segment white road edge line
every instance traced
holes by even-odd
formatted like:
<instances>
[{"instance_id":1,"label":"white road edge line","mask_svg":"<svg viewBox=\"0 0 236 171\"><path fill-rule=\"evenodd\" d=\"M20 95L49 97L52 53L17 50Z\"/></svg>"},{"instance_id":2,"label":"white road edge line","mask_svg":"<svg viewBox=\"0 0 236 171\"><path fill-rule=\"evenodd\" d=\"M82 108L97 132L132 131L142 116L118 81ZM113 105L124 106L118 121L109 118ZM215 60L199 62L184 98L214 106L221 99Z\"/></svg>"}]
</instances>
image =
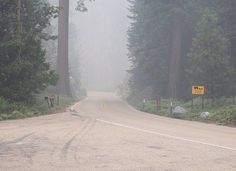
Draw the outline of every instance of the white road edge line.
<instances>
[{"instance_id":1,"label":"white road edge line","mask_svg":"<svg viewBox=\"0 0 236 171\"><path fill-rule=\"evenodd\" d=\"M118 123L113 122L100 119L96 119L96 121L102 122L110 125L121 127L134 130L141 132L142 132L146 133L160 136L165 137L171 139L179 140L193 143L198 144L205 145L218 148L234 151L236 151L236 149L234 148L223 146L215 144L208 143L200 141L188 139L186 138L179 137L166 134L160 133L153 131L142 129L126 125Z\"/></svg>"}]
</instances>

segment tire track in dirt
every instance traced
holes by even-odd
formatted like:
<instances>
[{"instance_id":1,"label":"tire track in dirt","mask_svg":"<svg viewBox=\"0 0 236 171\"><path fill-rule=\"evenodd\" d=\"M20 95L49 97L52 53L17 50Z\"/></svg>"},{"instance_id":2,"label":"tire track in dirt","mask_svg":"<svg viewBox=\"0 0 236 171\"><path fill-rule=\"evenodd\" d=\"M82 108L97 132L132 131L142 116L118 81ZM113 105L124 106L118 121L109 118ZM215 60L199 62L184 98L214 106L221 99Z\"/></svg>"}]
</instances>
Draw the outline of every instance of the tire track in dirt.
<instances>
[{"instance_id":1,"label":"tire track in dirt","mask_svg":"<svg viewBox=\"0 0 236 171\"><path fill-rule=\"evenodd\" d=\"M83 122L85 122L82 126L81 130L80 128L78 133L77 131L76 131L69 140L65 143L64 144L61 150L61 159L64 160L67 158L67 154L70 147L72 143L78 135L80 131L81 133L86 127L89 123L89 119L87 119Z\"/></svg>"},{"instance_id":2,"label":"tire track in dirt","mask_svg":"<svg viewBox=\"0 0 236 171\"><path fill-rule=\"evenodd\" d=\"M64 162L67 157L68 150L69 150L72 143L78 135L80 131L84 131L83 130L89 122L89 118L85 117L80 117L75 116L74 112L70 112L69 116L70 115L78 118L72 120L74 121L70 123L73 125L66 125L65 129L61 130L55 130L60 135L60 139L59 136L56 141L61 143L51 143L52 147L50 150L49 154L50 160L50 165L54 167L55 163L59 163L62 159ZM77 119L79 118L79 122L77 122ZM76 123L80 124L78 126L74 126L78 124ZM63 142L60 142L61 141Z\"/></svg>"},{"instance_id":3,"label":"tire track in dirt","mask_svg":"<svg viewBox=\"0 0 236 171\"><path fill-rule=\"evenodd\" d=\"M86 134L93 126L95 122L95 120L91 118L88 118L86 121L86 122L79 131L72 136L70 140L65 143L61 151L61 158L62 160L66 160L68 157L68 153L71 152L76 153L78 144L79 144L78 142L82 140L82 139ZM76 155L75 153L74 156ZM76 145L73 145L74 144ZM75 149L72 149L73 148ZM75 157L74 158L75 160Z\"/></svg>"},{"instance_id":4,"label":"tire track in dirt","mask_svg":"<svg viewBox=\"0 0 236 171\"><path fill-rule=\"evenodd\" d=\"M65 134L59 136L63 138L58 138L57 141L59 141L63 140L62 142L58 144L59 143L52 143L52 146L50 154L50 165L54 166L55 164L61 160L65 161L67 155L67 151L68 151L70 147L72 142L73 142L76 137L78 133L77 129L75 132L75 127L71 126L73 127L69 127L63 130L65 132L61 132L58 130L56 130L60 132L60 134ZM84 125L87 125L88 119L84 119L82 123L82 126L78 127L79 130L83 129Z\"/></svg>"},{"instance_id":5,"label":"tire track in dirt","mask_svg":"<svg viewBox=\"0 0 236 171\"><path fill-rule=\"evenodd\" d=\"M24 158L28 161L31 166L33 163L32 157L34 152L33 145L33 141L35 141L30 138L35 133L33 132L28 134L27 134L13 140L7 141L0 143L0 157L3 156L11 156L16 153L17 149L18 151L18 155L23 157Z\"/></svg>"},{"instance_id":6,"label":"tire track in dirt","mask_svg":"<svg viewBox=\"0 0 236 171\"><path fill-rule=\"evenodd\" d=\"M57 167L59 162L60 163L64 164L65 158L67 158L63 156L67 156L67 152L75 138L79 130L83 129L84 125L86 125L88 121L89 120L85 117L78 117L76 116L71 112L66 115L66 116L58 126L58 124L54 125L54 129L49 132L54 136L49 137L49 146L47 147L48 151L47 155L49 159L49 165L54 167L55 166Z\"/></svg>"},{"instance_id":7,"label":"tire track in dirt","mask_svg":"<svg viewBox=\"0 0 236 171\"><path fill-rule=\"evenodd\" d=\"M7 141L0 143L0 147L2 147L4 145L12 144L19 143L25 139L33 135L34 133L35 132L31 132L31 133L24 135L23 136L10 141Z\"/></svg>"},{"instance_id":8,"label":"tire track in dirt","mask_svg":"<svg viewBox=\"0 0 236 171\"><path fill-rule=\"evenodd\" d=\"M78 150L78 148L81 142L84 137L85 135L86 137L86 135L94 126L96 122L96 120L95 119L91 119L90 123L89 124L83 132L79 135L77 139L77 143L75 147L74 154L74 160L78 163L79 162L77 154Z\"/></svg>"}]
</instances>

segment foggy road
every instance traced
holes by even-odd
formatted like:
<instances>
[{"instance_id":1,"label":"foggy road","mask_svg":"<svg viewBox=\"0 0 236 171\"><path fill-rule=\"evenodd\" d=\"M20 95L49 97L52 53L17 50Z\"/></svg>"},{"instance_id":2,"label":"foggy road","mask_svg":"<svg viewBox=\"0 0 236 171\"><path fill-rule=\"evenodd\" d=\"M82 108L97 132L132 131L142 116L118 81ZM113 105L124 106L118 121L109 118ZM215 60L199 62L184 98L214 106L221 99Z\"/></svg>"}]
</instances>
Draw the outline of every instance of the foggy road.
<instances>
[{"instance_id":1,"label":"foggy road","mask_svg":"<svg viewBox=\"0 0 236 171\"><path fill-rule=\"evenodd\" d=\"M140 112L132 108L112 93L107 93L91 92L86 99L71 107L70 111L63 113L21 120L0 122L0 170L75 170L84 171L88 170L109 171L114 170L129 171L188 170L194 170L198 171L203 170L224 170L231 171L236 170L236 129L233 128L194 122L185 121L161 117Z\"/></svg>"}]
</instances>

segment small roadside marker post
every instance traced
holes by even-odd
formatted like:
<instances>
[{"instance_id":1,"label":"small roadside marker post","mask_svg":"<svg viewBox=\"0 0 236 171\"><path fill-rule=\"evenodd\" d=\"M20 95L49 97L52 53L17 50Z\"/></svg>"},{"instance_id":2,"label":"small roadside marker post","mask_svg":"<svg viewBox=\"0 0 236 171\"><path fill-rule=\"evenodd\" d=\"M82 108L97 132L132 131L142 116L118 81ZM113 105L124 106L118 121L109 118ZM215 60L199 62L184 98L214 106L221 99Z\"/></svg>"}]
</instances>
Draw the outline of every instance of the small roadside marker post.
<instances>
[{"instance_id":1,"label":"small roadside marker post","mask_svg":"<svg viewBox=\"0 0 236 171\"><path fill-rule=\"evenodd\" d=\"M60 98L58 94L57 96L57 106L61 105L60 104Z\"/></svg>"},{"instance_id":2,"label":"small roadside marker post","mask_svg":"<svg viewBox=\"0 0 236 171\"><path fill-rule=\"evenodd\" d=\"M156 108L157 112L161 110L161 99L162 98L158 97L156 99Z\"/></svg>"}]
</instances>

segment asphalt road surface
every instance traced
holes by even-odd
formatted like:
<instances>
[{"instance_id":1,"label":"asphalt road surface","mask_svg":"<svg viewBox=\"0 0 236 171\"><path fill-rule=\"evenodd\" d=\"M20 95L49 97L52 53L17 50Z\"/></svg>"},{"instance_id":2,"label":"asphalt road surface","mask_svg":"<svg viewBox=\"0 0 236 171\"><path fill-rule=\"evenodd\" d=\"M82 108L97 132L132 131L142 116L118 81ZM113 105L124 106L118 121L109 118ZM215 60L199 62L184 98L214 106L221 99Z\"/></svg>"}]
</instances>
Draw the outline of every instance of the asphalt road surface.
<instances>
[{"instance_id":1,"label":"asphalt road surface","mask_svg":"<svg viewBox=\"0 0 236 171\"><path fill-rule=\"evenodd\" d=\"M228 127L179 120L161 117L144 113L137 111L122 101L112 93L104 93L95 92L89 93L88 98L73 106L68 112L46 116L21 120L0 122L0 170L10 170L14 171L21 170L50 170L107 171L160 171L164 170L169 171L183 170L206 171L236 171L236 129Z\"/></svg>"}]
</instances>

